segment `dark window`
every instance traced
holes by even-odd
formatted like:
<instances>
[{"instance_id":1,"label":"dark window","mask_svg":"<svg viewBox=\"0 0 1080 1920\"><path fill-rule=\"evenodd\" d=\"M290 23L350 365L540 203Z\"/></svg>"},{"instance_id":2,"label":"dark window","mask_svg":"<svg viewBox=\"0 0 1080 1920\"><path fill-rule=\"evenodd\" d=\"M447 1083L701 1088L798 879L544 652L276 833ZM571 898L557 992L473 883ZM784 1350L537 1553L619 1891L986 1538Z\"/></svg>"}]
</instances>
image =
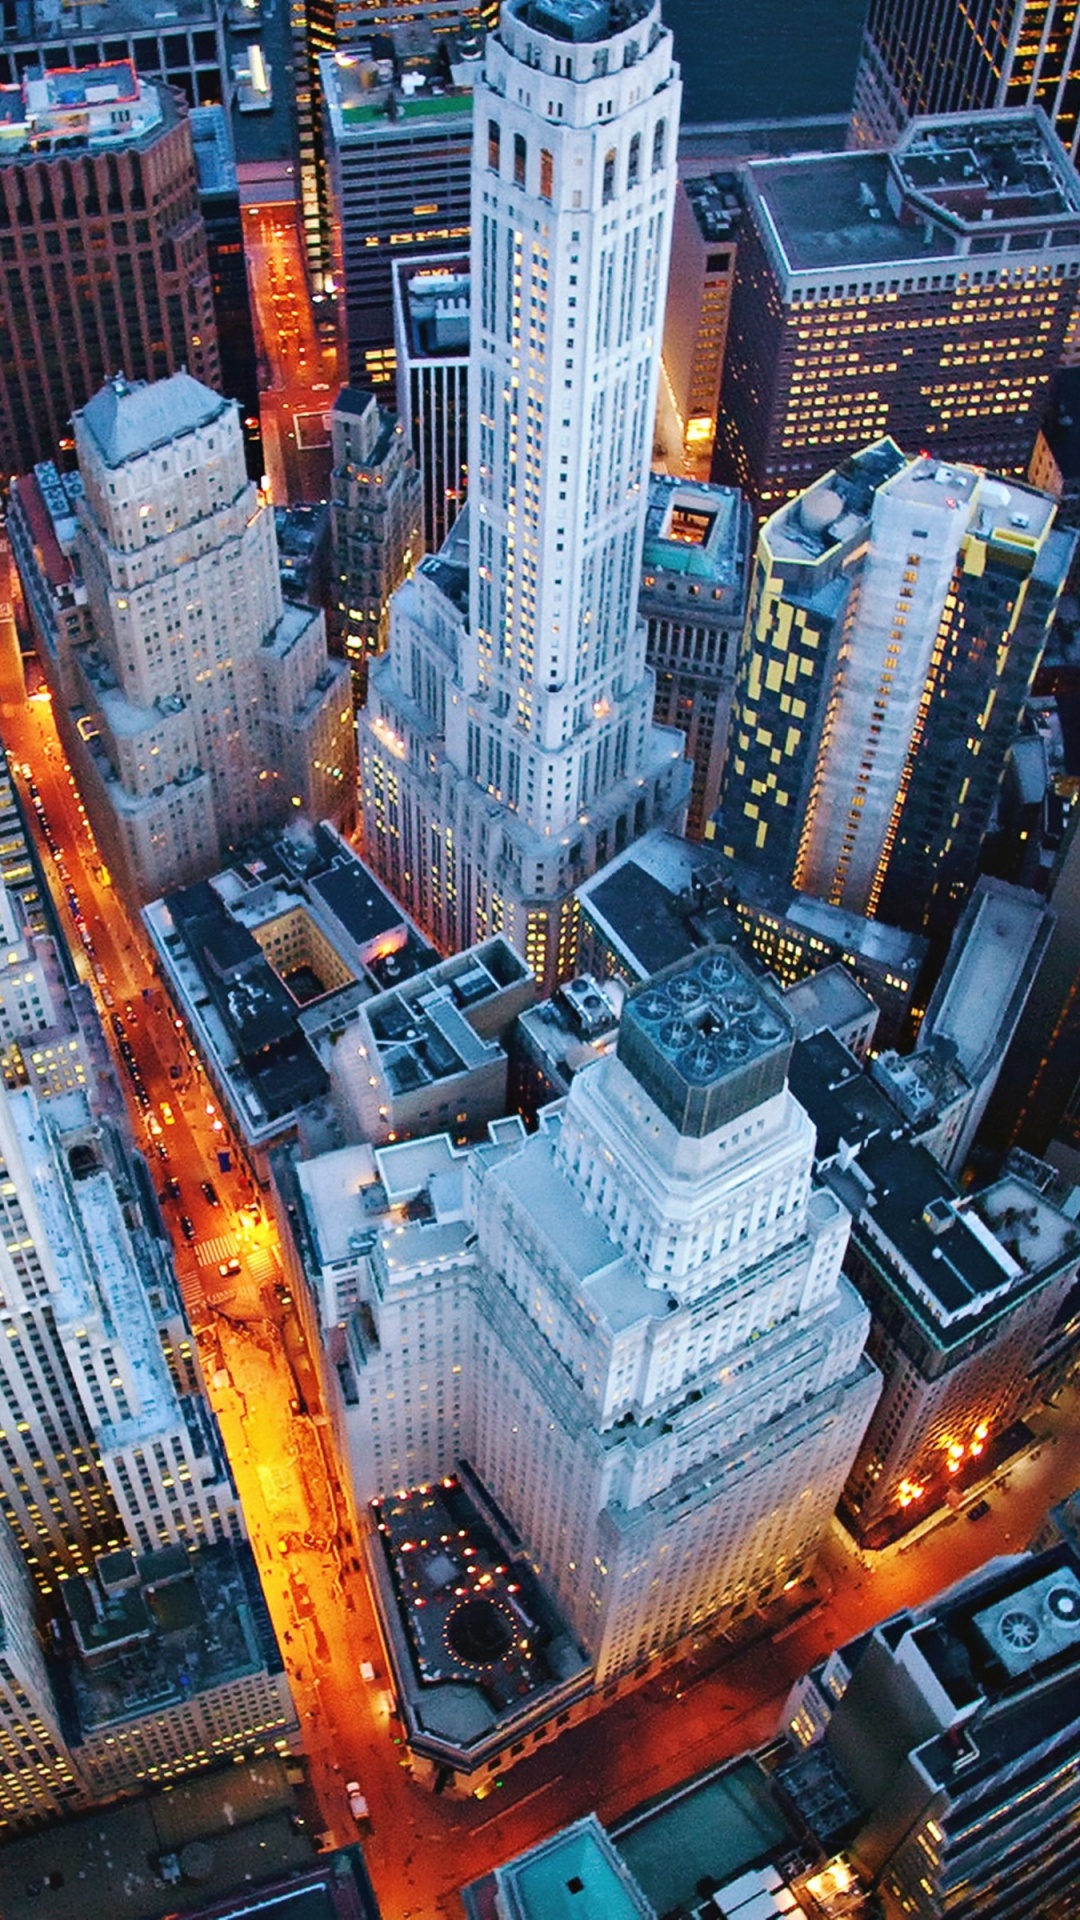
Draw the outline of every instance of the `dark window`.
<instances>
[{"instance_id":1,"label":"dark window","mask_svg":"<svg viewBox=\"0 0 1080 1920\"><path fill-rule=\"evenodd\" d=\"M500 164L500 131L499 124L493 120L488 121L488 169L498 172Z\"/></svg>"},{"instance_id":2,"label":"dark window","mask_svg":"<svg viewBox=\"0 0 1080 1920\"><path fill-rule=\"evenodd\" d=\"M550 151L541 148L540 157L540 196L546 200L551 201L553 197L553 157Z\"/></svg>"},{"instance_id":3,"label":"dark window","mask_svg":"<svg viewBox=\"0 0 1080 1920\"><path fill-rule=\"evenodd\" d=\"M603 203L606 204L613 200L615 189L615 175L616 155L613 149L605 155L603 174L603 190L602 195Z\"/></svg>"},{"instance_id":4,"label":"dark window","mask_svg":"<svg viewBox=\"0 0 1080 1920\"><path fill-rule=\"evenodd\" d=\"M640 133L635 133L631 140L629 151L627 179L627 186L631 189L639 184L640 173L641 139Z\"/></svg>"},{"instance_id":5,"label":"dark window","mask_svg":"<svg viewBox=\"0 0 1080 1920\"><path fill-rule=\"evenodd\" d=\"M519 134L514 134L514 151L513 172L514 184L524 188L526 180L526 143L524 137Z\"/></svg>"},{"instance_id":6,"label":"dark window","mask_svg":"<svg viewBox=\"0 0 1080 1920\"><path fill-rule=\"evenodd\" d=\"M652 169L654 173L662 168L665 163L666 131L666 121L662 120L657 124L654 134L652 158Z\"/></svg>"}]
</instances>

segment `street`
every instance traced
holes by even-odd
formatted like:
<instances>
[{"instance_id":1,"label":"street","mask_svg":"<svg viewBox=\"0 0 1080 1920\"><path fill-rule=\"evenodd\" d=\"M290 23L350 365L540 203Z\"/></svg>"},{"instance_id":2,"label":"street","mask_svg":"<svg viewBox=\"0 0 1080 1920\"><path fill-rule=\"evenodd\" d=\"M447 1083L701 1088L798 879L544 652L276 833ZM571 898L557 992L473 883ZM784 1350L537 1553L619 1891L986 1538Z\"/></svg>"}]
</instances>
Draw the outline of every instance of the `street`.
<instances>
[{"instance_id":1,"label":"street","mask_svg":"<svg viewBox=\"0 0 1080 1920\"><path fill-rule=\"evenodd\" d=\"M260 367L260 413L266 464L272 500L279 505L321 501L329 495L330 445L324 418L339 389L337 347L319 342L303 265L295 203L272 203L244 209L244 237Z\"/></svg>"}]
</instances>

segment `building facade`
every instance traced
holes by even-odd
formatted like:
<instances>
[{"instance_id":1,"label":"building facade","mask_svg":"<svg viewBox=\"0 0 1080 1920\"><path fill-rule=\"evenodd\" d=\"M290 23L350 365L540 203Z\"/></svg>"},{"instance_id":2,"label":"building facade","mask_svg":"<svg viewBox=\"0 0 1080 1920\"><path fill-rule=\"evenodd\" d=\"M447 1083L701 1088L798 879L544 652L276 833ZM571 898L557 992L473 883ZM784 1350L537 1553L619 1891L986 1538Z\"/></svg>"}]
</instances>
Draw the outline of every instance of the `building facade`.
<instances>
[{"instance_id":1,"label":"building facade","mask_svg":"<svg viewBox=\"0 0 1080 1920\"><path fill-rule=\"evenodd\" d=\"M693 770L685 830L694 838L702 838L717 806L734 686L736 662L747 610L751 548L751 514L739 491L677 480L655 473L649 477L649 498L638 609L647 626L647 660L656 677L654 718L658 725L679 729L686 737L686 754Z\"/></svg>"},{"instance_id":2,"label":"building facade","mask_svg":"<svg viewBox=\"0 0 1080 1920\"><path fill-rule=\"evenodd\" d=\"M425 22L323 57L319 65L333 253L333 280L344 324L350 381L356 386L389 385L393 378L394 330L392 269L394 261L418 257L439 246L460 247L468 241L473 117L472 87L483 57L482 33L439 34Z\"/></svg>"},{"instance_id":3,"label":"building facade","mask_svg":"<svg viewBox=\"0 0 1080 1920\"><path fill-rule=\"evenodd\" d=\"M758 514L768 514L830 466L880 436L1010 475L1026 472L1051 381L1072 343L1080 266L1080 184L1041 110L1028 110L916 120L890 150L752 162L741 175L745 202L723 373L714 478L744 487Z\"/></svg>"},{"instance_id":4,"label":"building facade","mask_svg":"<svg viewBox=\"0 0 1080 1920\"><path fill-rule=\"evenodd\" d=\"M78 72L46 72L0 92L5 137L0 169L0 224L7 261L0 289L0 462L10 475L72 448L70 418L120 366L134 379L160 379L184 367L216 387L220 374L212 282L189 124L168 89L144 81L124 60ZM71 139L80 141L77 164L72 156Z\"/></svg>"},{"instance_id":5,"label":"building facade","mask_svg":"<svg viewBox=\"0 0 1080 1920\"><path fill-rule=\"evenodd\" d=\"M680 179L676 192L671 267L664 322L663 353L664 380L681 440L684 475L703 482L710 478L718 419L721 382L737 256L742 207L736 173L714 173Z\"/></svg>"},{"instance_id":6,"label":"building facade","mask_svg":"<svg viewBox=\"0 0 1080 1920\"><path fill-rule=\"evenodd\" d=\"M1072 537L1054 529L1054 503L1030 489L925 455L908 461L888 439L858 454L766 523L760 535L751 604L738 672L716 837L724 854L756 865L835 906L947 937L975 879L980 848L991 821L1004 764L1071 559Z\"/></svg>"},{"instance_id":7,"label":"building facade","mask_svg":"<svg viewBox=\"0 0 1080 1920\"><path fill-rule=\"evenodd\" d=\"M440 557L427 560L394 601L390 652L372 671L369 707L361 722L363 828L369 857L447 951L503 930L547 987L574 969L573 887L648 826L681 816L688 783L679 740L652 725L653 687L637 605L671 220L680 84L657 6L635 3L626 19L605 3L586 10L545 0L515 0L490 38L475 96L472 283L484 293L473 323L470 374L469 508Z\"/></svg>"},{"instance_id":8,"label":"building facade","mask_svg":"<svg viewBox=\"0 0 1080 1920\"><path fill-rule=\"evenodd\" d=\"M421 520L422 483L404 422L393 412L380 406L374 394L346 387L338 394L330 415L332 458L330 513L330 561L332 588L331 641L350 666L357 706L365 701L368 661L384 650L388 631L390 597L412 571L424 552Z\"/></svg>"},{"instance_id":9,"label":"building facade","mask_svg":"<svg viewBox=\"0 0 1080 1920\"><path fill-rule=\"evenodd\" d=\"M227 847L298 809L313 819L350 817L354 784L351 705L346 668L328 660L322 614L282 602L272 518L248 477L237 407L182 372L165 383L133 384L116 377L79 412L75 427L82 479L79 552L91 629L73 664L82 699L57 711L100 844L119 883L140 902L221 866Z\"/></svg>"},{"instance_id":10,"label":"building facade","mask_svg":"<svg viewBox=\"0 0 1080 1920\"><path fill-rule=\"evenodd\" d=\"M852 133L858 144L874 144L894 139L913 115L1038 105L1046 112L1073 160L1077 157L1080 126L1080 19L1071 7L1049 9L1039 0L1007 0L1002 6L983 0L967 6L963 0L871 0L857 68Z\"/></svg>"},{"instance_id":11,"label":"building facade","mask_svg":"<svg viewBox=\"0 0 1080 1920\"><path fill-rule=\"evenodd\" d=\"M470 280L468 255L446 255L394 263L394 324L397 407L412 445L422 485L424 550L432 554L439 552L466 500L468 461L468 374L470 323Z\"/></svg>"}]
</instances>

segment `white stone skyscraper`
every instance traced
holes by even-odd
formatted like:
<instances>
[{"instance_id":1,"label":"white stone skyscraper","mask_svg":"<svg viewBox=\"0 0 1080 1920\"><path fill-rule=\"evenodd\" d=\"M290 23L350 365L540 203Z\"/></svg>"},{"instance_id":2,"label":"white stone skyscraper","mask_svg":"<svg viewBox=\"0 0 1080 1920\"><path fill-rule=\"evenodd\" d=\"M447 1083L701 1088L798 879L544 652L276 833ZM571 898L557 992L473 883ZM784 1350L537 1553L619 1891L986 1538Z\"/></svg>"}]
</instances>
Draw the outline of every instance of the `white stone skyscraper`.
<instances>
[{"instance_id":1,"label":"white stone skyscraper","mask_svg":"<svg viewBox=\"0 0 1080 1920\"><path fill-rule=\"evenodd\" d=\"M441 554L428 559L392 603L390 653L371 670L368 712L361 719L362 797L367 854L441 946L451 950L504 931L548 984L574 967L573 887L648 826L680 817L690 780L678 735L652 725L653 685L637 603L674 196L680 80L655 0L506 0L475 91L472 202L469 507Z\"/></svg>"},{"instance_id":2,"label":"white stone skyscraper","mask_svg":"<svg viewBox=\"0 0 1080 1920\"><path fill-rule=\"evenodd\" d=\"M870 1314L841 1270L851 1221L838 1199L814 1179L815 1128L787 1083L795 1028L780 995L726 949L711 949L673 967L628 997L615 1051L576 1073L566 1102L527 1140L506 1124L464 1161L443 1138L380 1148L355 1182L327 1169L323 1190L334 1202L312 1226L312 1243L355 1260L356 1303L343 1335L356 1388L345 1415L357 1501L471 1465L593 1663L597 1684L642 1666L669 1644L766 1604L810 1568L878 1397L881 1377L864 1353ZM301 1198L311 1223L315 1175Z\"/></svg>"},{"instance_id":3,"label":"white stone skyscraper","mask_svg":"<svg viewBox=\"0 0 1080 1920\"><path fill-rule=\"evenodd\" d=\"M229 848L298 808L311 817L347 821L353 813L354 745L347 673L328 659L323 615L314 608L283 604L272 513L248 477L237 405L182 372L156 383L110 380L74 418L82 487L79 548L89 612L89 633L60 664L60 683L75 687L72 709L58 704L58 717L99 842L120 883L142 902L218 870Z\"/></svg>"}]
</instances>

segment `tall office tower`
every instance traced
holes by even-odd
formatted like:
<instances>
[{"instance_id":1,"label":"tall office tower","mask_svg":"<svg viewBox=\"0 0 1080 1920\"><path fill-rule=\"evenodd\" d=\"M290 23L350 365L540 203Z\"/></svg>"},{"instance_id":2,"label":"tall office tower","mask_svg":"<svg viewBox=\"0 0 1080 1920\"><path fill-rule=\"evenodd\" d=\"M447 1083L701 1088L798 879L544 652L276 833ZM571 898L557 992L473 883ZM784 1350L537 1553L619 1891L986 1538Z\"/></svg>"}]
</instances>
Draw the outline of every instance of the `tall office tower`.
<instances>
[{"instance_id":1,"label":"tall office tower","mask_svg":"<svg viewBox=\"0 0 1080 1920\"><path fill-rule=\"evenodd\" d=\"M831 1779L831 1804L848 1805L843 1844L874 1889L874 1908L886 1920L938 1920L978 1915L997 1920L1073 1920L1080 1874L1080 1777L1074 1761L1080 1736L1080 1556L1066 1543L1041 1554L995 1559L923 1605L896 1615L835 1652L796 1685L784 1713L789 1733L802 1745L822 1746L821 1765L812 1778Z\"/></svg>"},{"instance_id":2,"label":"tall office tower","mask_svg":"<svg viewBox=\"0 0 1080 1920\"><path fill-rule=\"evenodd\" d=\"M249 473L258 482L265 471L261 434L256 347L243 235L237 172L230 138L228 114L222 106L196 108L189 117L199 188L199 201L205 227L220 359L220 390L240 403Z\"/></svg>"},{"instance_id":3,"label":"tall office tower","mask_svg":"<svg viewBox=\"0 0 1080 1920\"><path fill-rule=\"evenodd\" d=\"M0 1510L38 1586L48 1593L58 1575L88 1572L99 1553L127 1545L136 1551L239 1537L241 1522L220 1439L198 1381L166 1248L137 1217L137 1177L121 1143L78 1093L40 1105L29 1090L0 1094L0 1153L5 1243L3 1282L8 1335L0 1355Z\"/></svg>"},{"instance_id":4,"label":"tall office tower","mask_svg":"<svg viewBox=\"0 0 1080 1920\"><path fill-rule=\"evenodd\" d=\"M981 843L991 821L1002 770L1072 556L1072 536L1055 530L1053 501L1029 488L924 455L909 461L887 438L861 452L768 520L763 528L735 695L716 836L722 850L837 906L939 936L949 933L975 878Z\"/></svg>"},{"instance_id":5,"label":"tall office tower","mask_svg":"<svg viewBox=\"0 0 1080 1920\"><path fill-rule=\"evenodd\" d=\"M314 291L332 290L334 262L333 212L327 170L328 104L321 64L324 56L369 44L372 34L384 38L409 28L436 35L469 34L476 25L493 26L498 18L498 0L479 0L471 6L466 0L295 0L290 12L293 49L293 74L297 121L300 192L308 269ZM413 206L410 202L406 226L412 225Z\"/></svg>"},{"instance_id":6,"label":"tall office tower","mask_svg":"<svg viewBox=\"0 0 1080 1920\"><path fill-rule=\"evenodd\" d=\"M412 258L442 244L467 244L473 121L472 88L480 67L484 39L479 34L441 35L415 28L398 30L390 42L376 40L322 59L320 73L326 130L328 188L332 215L334 277L343 316L350 380L357 385L384 384L392 379L394 334L392 268L395 260Z\"/></svg>"},{"instance_id":7,"label":"tall office tower","mask_svg":"<svg viewBox=\"0 0 1080 1920\"><path fill-rule=\"evenodd\" d=\"M661 391L661 416L666 396L673 410L686 476L706 482L710 476L719 411L719 400L742 213L737 174L719 173L679 180L676 194L671 263L663 336L664 385Z\"/></svg>"},{"instance_id":8,"label":"tall office tower","mask_svg":"<svg viewBox=\"0 0 1080 1920\"><path fill-rule=\"evenodd\" d=\"M36 1595L7 1527L0 1531L0 1832L58 1815L80 1796L80 1786L61 1727L59 1712L44 1660L35 1614Z\"/></svg>"},{"instance_id":9,"label":"tall office tower","mask_svg":"<svg viewBox=\"0 0 1080 1920\"><path fill-rule=\"evenodd\" d=\"M1080 267L1080 181L1040 110L916 120L891 151L817 155L749 164L742 176L746 202L722 380L714 478L743 486L759 513L771 511L831 464L880 435L1008 473L1025 473L1051 380L1072 342Z\"/></svg>"},{"instance_id":10,"label":"tall office tower","mask_svg":"<svg viewBox=\"0 0 1080 1920\"><path fill-rule=\"evenodd\" d=\"M649 479L649 501L643 552L639 611L647 626L647 659L656 676L655 721L682 731L693 771L686 832L701 839L717 805L734 685L736 661L746 614L751 550L751 513L739 491L652 474Z\"/></svg>"},{"instance_id":11,"label":"tall office tower","mask_svg":"<svg viewBox=\"0 0 1080 1920\"><path fill-rule=\"evenodd\" d=\"M414 452L422 483L424 551L434 554L440 550L465 502L467 491L468 435L468 373L470 330L470 278L468 257L448 254L393 264L396 403Z\"/></svg>"},{"instance_id":12,"label":"tall office tower","mask_svg":"<svg viewBox=\"0 0 1080 1920\"><path fill-rule=\"evenodd\" d=\"M508 0L476 88L471 281L482 293L473 321L470 367L468 554L460 520L443 555L426 560L392 605L390 652L371 669L369 708L361 720L364 825L368 855L447 951L503 930L547 988L575 967L573 887L648 826L681 816L688 784L679 740L652 725L653 685L637 608L674 184L680 81L656 1Z\"/></svg>"},{"instance_id":13,"label":"tall office tower","mask_svg":"<svg viewBox=\"0 0 1080 1920\"><path fill-rule=\"evenodd\" d=\"M422 557L422 487L413 452L399 416L380 406L375 394L346 387L338 394L330 414L332 457L330 513L330 562L332 586L331 636L336 651L343 653L352 671L354 696L358 705L365 699L368 661L386 647L390 597Z\"/></svg>"},{"instance_id":14,"label":"tall office tower","mask_svg":"<svg viewBox=\"0 0 1080 1920\"><path fill-rule=\"evenodd\" d=\"M1080 16L1072 5L1051 8L1042 0L984 0L870 0L856 77L852 130L858 144L889 142L913 115L961 112L974 109L1039 105L1046 112L1074 160L1080 150L1080 87L1075 76L1080 62Z\"/></svg>"},{"instance_id":15,"label":"tall office tower","mask_svg":"<svg viewBox=\"0 0 1080 1920\"><path fill-rule=\"evenodd\" d=\"M121 364L136 378L158 378L185 367L216 385L219 365L211 279L189 126L169 91L140 79L128 62L46 74L0 91L5 138L0 163L0 225L10 257L0 284L0 464L8 475L71 447L70 417Z\"/></svg>"},{"instance_id":16,"label":"tall office tower","mask_svg":"<svg viewBox=\"0 0 1080 1920\"><path fill-rule=\"evenodd\" d=\"M299 809L310 817L346 818L351 810L354 760L347 670L328 660L322 612L282 602L272 518L247 476L237 406L183 373L153 385L112 380L76 416L76 439L84 492L79 504L81 560L93 637L76 651L83 701L58 714L100 844L119 882L141 902L218 869L228 847Z\"/></svg>"}]
</instances>

